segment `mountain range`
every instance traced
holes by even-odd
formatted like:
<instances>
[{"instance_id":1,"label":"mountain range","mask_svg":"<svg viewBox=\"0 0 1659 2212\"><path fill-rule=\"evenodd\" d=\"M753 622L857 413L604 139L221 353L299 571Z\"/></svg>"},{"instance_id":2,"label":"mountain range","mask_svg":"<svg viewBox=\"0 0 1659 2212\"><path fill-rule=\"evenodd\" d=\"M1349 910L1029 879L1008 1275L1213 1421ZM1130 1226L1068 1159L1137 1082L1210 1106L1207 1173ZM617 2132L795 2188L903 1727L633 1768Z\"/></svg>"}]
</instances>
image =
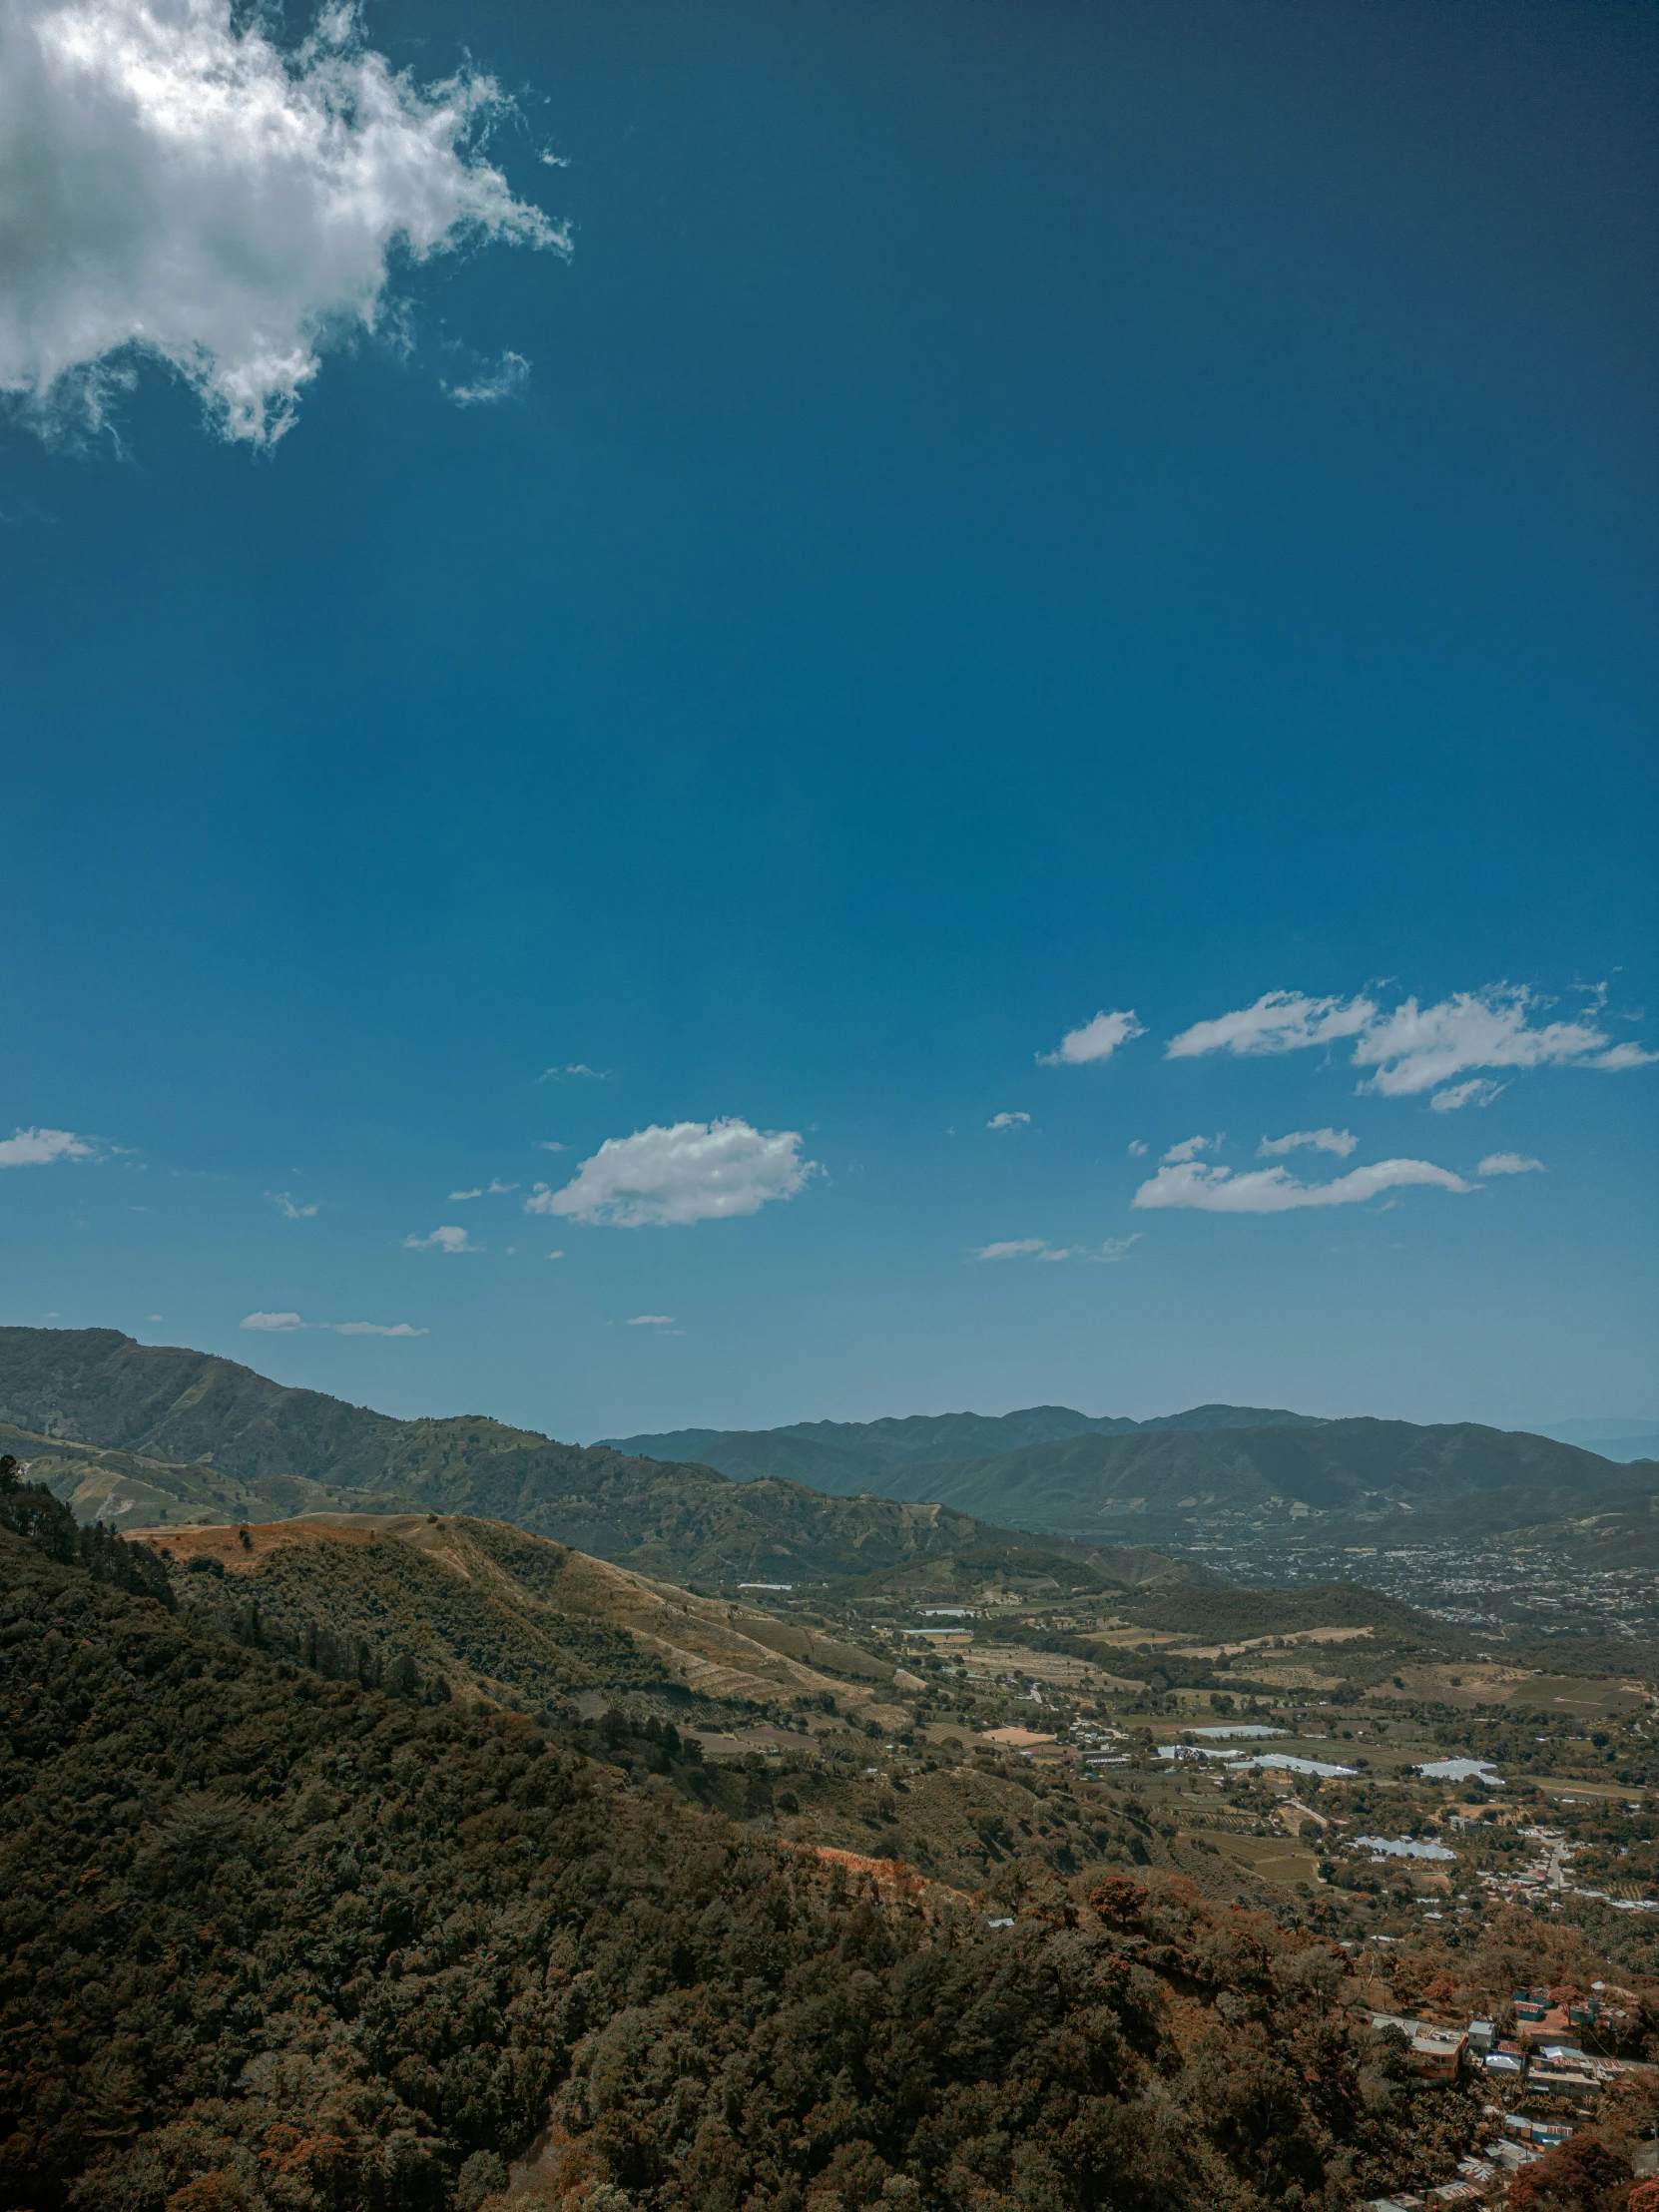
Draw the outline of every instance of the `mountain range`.
<instances>
[{"instance_id":1,"label":"mountain range","mask_svg":"<svg viewBox=\"0 0 1659 2212\"><path fill-rule=\"evenodd\" d=\"M1207 1537L1310 1528L1333 1540L1473 1537L1615 1513L1651 1526L1659 1468L1649 1461L1620 1465L1576 1444L1468 1423L1424 1425L1380 1419L1321 1420L1276 1409L1207 1406L1139 1425L1113 1420L1059 1435L1055 1427L1091 1417L1048 1406L1002 1416L957 1414L741 1433L717 1445L728 1465L564 1443L478 1415L404 1420L271 1381L235 1363L185 1349L144 1347L115 1331L53 1331L0 1328L0 1440L78 1514L120 1527L281 1519L303 1514L438 1512L499 1521L674 1583L782 1582L882 1572L1035 1531L1089 1548L1191 1544ZM963 1449L1013 1432L1026 1440L990 1453ZM781 1471L789 1454L814 1480Z\"/></svg>"},{"instance_id":2,"label":"mountain range","mask_svg":"<svg viewBox=\"0 0 1659 2212\"><path fill-rule=\"evenodd\" d=\"M893 1470L987 1458L1086 1434L1115 1436L1164 1429L1201 1431L1250 1427L1320 1425L1318 1417L1285 1410L1209 1404L1141 1422L1122 1416L1092 1416L1064 1406L1041 1405L994 1416L968 1412L881 1418L865 1422L808 1421L758 1431L689 1429L598 1440L623 1452L676 1461L696 1460L742 1481L782 1475L833 1494L853 1494L876 1487L891 1495Z\"/></svg>"}]
</instances>

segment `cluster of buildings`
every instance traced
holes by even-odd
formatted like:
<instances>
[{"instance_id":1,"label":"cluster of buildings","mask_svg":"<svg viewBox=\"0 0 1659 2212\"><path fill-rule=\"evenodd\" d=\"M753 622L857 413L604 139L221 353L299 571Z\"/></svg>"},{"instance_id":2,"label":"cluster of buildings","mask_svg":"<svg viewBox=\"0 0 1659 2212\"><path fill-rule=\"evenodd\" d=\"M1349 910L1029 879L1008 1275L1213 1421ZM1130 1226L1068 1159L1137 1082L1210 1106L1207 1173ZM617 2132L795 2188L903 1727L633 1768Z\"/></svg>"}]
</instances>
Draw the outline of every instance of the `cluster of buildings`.
<instances>
[{"instance_id":1,"label":"cluster of buildings","mask_svg":"<svg viewBox=\"0 0 1659 2212\"><path fill-rule=\"evenodd\" d=\"M1577 1847L1567 1841L1564 1830L1546 1827L1531 1827L1518 1832L1537 1847L1533 1857L1515 1870L1481 1871L1478 1879L1490 1898L1507 1902L1555 1904L1567 1894L1602 1903L1618 1911L1659 1912L1659 1900L1646 1899L1632 1888L1622 1896L1578 1884L1572 1877L1571 1862Z\"/></svg>"},{"instance_id":2,"label":"cluster of buildings","mask_svg":"<svg viewBox=\"0 0 1659 2212\"><path fill-rule=\"evenodd\" d=\"M1597 1989L1577 2003L1551 2005L1547 1989L1531 1989L1514 1994L1515 2038L1499 2039L1492 2020L1472 2019L1462 2028L1375 2011L1368 2016L1373 2029L1395 2028L1405 2037L1410 2068L1425 2080L1450 2083L1469 2065L1479 2070L1497 2098L1485 2108L1496 2124L1495 2139L1478 2155L1459 2160L1455 2176L1421 2196L1407 2193L1370 2200L1363 2212L1426 2212L1426 2207L1481 2201L1499 2181L1573 2135L1573 2120L1594 2112L1603 2091L1627 2069L1620 2061L1586 2053L1577 2042L1564 2039L1573 2028L1617 2028L1628 2014L1603 1983Z\"/></svg>"}]
</instances>

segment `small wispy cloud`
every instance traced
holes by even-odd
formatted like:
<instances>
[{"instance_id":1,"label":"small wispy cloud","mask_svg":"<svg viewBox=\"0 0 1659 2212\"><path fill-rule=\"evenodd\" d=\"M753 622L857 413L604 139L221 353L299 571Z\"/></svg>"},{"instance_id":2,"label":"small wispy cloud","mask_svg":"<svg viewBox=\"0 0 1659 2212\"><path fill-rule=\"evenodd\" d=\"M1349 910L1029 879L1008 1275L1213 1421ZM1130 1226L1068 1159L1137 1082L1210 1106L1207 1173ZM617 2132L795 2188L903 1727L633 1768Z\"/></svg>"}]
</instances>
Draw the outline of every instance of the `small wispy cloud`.
<instances>
[{"instance_id":1,"label":"small wispy cloud","mask_svg":"<svg viewBox=\"0 0 1659 2212\"><path fill-rule=\"evenodd\" d=\"M1119 1047L1144 1033L1144 1026L1139 1023L1133 1010L1100 1011L1090 1020L1064 1035L1055 1051L1035 1055L1038 1064L1047 1066L1080 1065L1107 1060Z\"/></svg>"},{"instance_id":2,"label":"small wispy cloud","mask_svg":"<svg viewBox=\"0 0 1659 2212\"><path fill-rule=\"evenodd\" d=\"M1109 1239L1099 1246L1083 1245L1057 1248L1047 1240L1035 1238L1003 1241L980 1248L972 1256L979 1261L999 1261L1029 1259L1040 1264L1053 1264L1072 1261L1091 1261L1111 1264L1122 1260L1144 1233L1135 1233L1124 1239Z\"/></svg>"},{"instance_id":3,"label":"small wispy cloud","mask_svg":"<svg viewBox=\"0 0 1659 2212\"><path fill-rule=\"evenodd\" d=\"M551 1153L561 1153L566 1151L570 1148L564 1143L554 1140L537 1140L534 1147Z\"/></svg>"},{"instance_id":4,"label":"small wispy cloud","mask_svg":"<svg viewBox=\"0 0 1659 2212\"><path fill-rule=\"evenodd\" d=\"M479 1199L484 1195L482 1187L476 1187L471 1189L461 1190L452 1190L447 1197L447 1203L460 1203Z\"/></svg>"},{"instance_id":5,"label":"small wispy cloud","mask_svg":"<svg viewBox=\"0 0 1659 2212\"><path fill-rule=\"evenodd\" d=\"M1196 1057L1217 1051L1250 1056L1286 1052L1323 1044L1360 1033L1380 1011L1374 1002L1361 996L1346 1002L1336 997L1311 998L1301 993L1271 990L1248 1007L1191 1026L1168 1042L1166 1058Z\"/></svg>"},{"instance_id":6,"label":"small wispy cloud","mask_svg":"<svg viewBox=\"0 0 1659 2212\"><path fill-rule=\"evenodd\" d=\"M403 1339L421 1337L430 1332L424 1328L416 1328L406 1323L386 1325L363 1321L342 1323L306 1322L296 1312L255 1312L244 1318L240 1325L243 1330L264 1333L290 1333L302 1331L317 1331L344 1335Z\"/></svg>"},{"instance_id":7,"label":"small wispy cloud","mask_svg":"<svg viewBox=\"0 0 1659 2212\"><path fill-rule=\"evenodd\" d=\"M486 1196L507 1195L519 1188L519 1184L506 1182L496 1179L487 1186L453 1190L448 1195L448 1202L453 1203L473 1201Z\"/></svg>"},{"instance_id":8,"label":"small wispy cloud","mask_svg":"<svg viewBox=\"0 0 1659 2212\"><path fill-rule=\"evenodd\" d=\"M404 1247L413 1250L430 1250L448 1254L455 1254L478 1251L483 1248L470 1242L466 1230L457 1226L440 1226L424 1238L411 1234L403 1240Z\"/></svg>"},{"instance_id":9,"label":"small wispy cloud","mask_svg":"<svg viewBox=\"0 0 1659 2212\"><path fill-rule=\"evenodd\" d=\"M505 351L496 367L465 384L441 383L445 394L456 404L463 407L499 402L522 390L529 378L531 365L527 358L510 349Z\"/></svg>"},{"instance_id":10,"label":"small wispy cloud","mask_svg":"<svg viewBox=\"0 0 1659 2212\"><path fill-rule=\"evenodd\" d=\"M549 1066L537 1080L541 1082L573 1079L608 1080L610 1071L600 1071L584 1062Z\"/></svg>"},{"instance_id":11,"label":"small wispy cloud","mask_svg":"<svg viewBox=\"0 0 1659 2212\"><path fill-rule=\"evenodd\" d=\"M1305 1149L1329 1153L1346 1158L1357 1148L1359 1140L1352 1132L1327 1126L1317 1130L1293 1132L1277 1138L1263 1138L1258 1148L1258 1156L1265 1157L1288 1154Z\"/></svg>"},{"instance_id":12,"label":"small wispy cloud","mask_svg":"<svg viewBox=\"0 0 1659 2212\"><path fill-rule=\"evenodd\" d=\"M1015 1110L998 1112L986 1124L987 1129L997 1131L1012 1129L1022 1125L1029 1125L1031 1118L1028 1112Z\"/></svg>"},{"instance_id":13,"label":"small wispy cloud","mask_svg":"<svg viewBox=\"0 0 1659 2212\"><path fill-rule=\"evenodd\" d=\"M642 1314L627 1319L625 1326L632 1327L673 1327L677 1317L664 1315Z\"/></svg>"},{"instance_id":14,"label":"small wispy cloud","mask_svg":"<svg viewBox=\"0 0 1659 2212\"><path fill-rule=\"evenodd\" d=\"M1533 1172L1546 1172L1541 1160L1511 1152L1499 1152L1488 1155L1480 1160L1477 1171L1483 1177L1521 1174Z\"/></svg>"},{"instance_id":15,"label":"small wispy cloud","mask_svg":"<svg viewBox=\"0 0 1659 2212\"><path fill-rule=\"evenodd\" d=\"M313 1218L319 1211L317 1203L298 1204L288 1192L266 1191L265 1197L276 1206L285 1219L292 1221Z\"/></svg>"},{"instance_id":16,"label":"small wispy cloud","mask_svg":"<svg viewBox=\"0 0 1659 2212\"><path fill-rule=\"evenodd\" d=\"M1467 1106L1485 1107L1503 1093L1507 1086L1489 1079L1474 1078L1435 1093L1429 1100L1431 1110L1443 1112L1455 1111Z\"/></svg>"},{"instance_id":17,"label":"small wispy cloud","mask_svg":"<svg viewBox=\"0 0 1659 2212\"><path fill-rule=\"evenodd\" d=\"M1192 1161L1203 1151L1215 1148L1222 1141L1220 1133L1215 1137L1196 1135L1171 1146L1162 1157L1165 1163L1180 1163Z\"/></svg>"},{"instance_id":18,"label":"small wispy cloud","mask_svg":"<svg viewBox=\"0 0 1659 2212\"><path fill-rule=\"evenodd\" d=\"M1131 1203L1138 1209L1182 1208L1223 1213L1276 1213L1295 1209L1361 1203L1399 1187L1426 1186L1466 1194L1472 1186L1449 1171L1419 1160L1394 1159L1356 1169L1327 1184L1309 1185L1298 1181L1282 1166L1235 1175L1227 1166L1186 1162L1162 1165L1156 1176L1138 1189Z\"/></svg>"},{"instance_id":19,"label":"small wispy cloud","mask_svg":"<svg viewBox=\"0 0 1659 2212\"><path fill-rule=\"evenodd\" d=\"M1128 1154L1133 1157L1144 1157L1150 1148L1145 1141L1138 1139L1130 1141L1127 1147Z\"/></svg>"},{"instance_id":20,"label":"small wispy cloud","mask_svg":"<svg viewBox=\"0 0 1659 2212\"><path fill-rule=\"evenodd\" d=\"M562 1261L566 1256L565 1252L561 1249L556 1249L549 1252L545 1257L550 1261Z\"/></svg>"},{"instance_id":21,"label":"small wispy cloud","mask_svg":"<svg viewBox=\"0 0 1659 2212\"><path fill-rule=\"evenodd\" d=\"M69 1131L32 1127L17 1129L13 1137L0 1141L0 1168L50 1164L63 1160L82 1160L93 1156L96 1148L92 1142Z\"/></svg>"}]
</instances>

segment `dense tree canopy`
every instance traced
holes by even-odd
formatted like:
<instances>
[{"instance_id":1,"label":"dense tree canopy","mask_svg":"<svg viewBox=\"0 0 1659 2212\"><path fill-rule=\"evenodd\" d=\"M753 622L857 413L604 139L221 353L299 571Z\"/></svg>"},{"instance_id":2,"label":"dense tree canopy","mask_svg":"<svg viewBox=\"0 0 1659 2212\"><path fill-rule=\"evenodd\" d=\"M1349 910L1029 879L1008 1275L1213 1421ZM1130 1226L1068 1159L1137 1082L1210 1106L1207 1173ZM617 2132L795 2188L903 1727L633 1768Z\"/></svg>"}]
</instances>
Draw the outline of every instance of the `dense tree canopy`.
<instances>
[{"instance_id":1,"label":"dense tree canopy","mask_svg":"<svg viewBox=\"0 0 1659 2212\"><path fill-rule=\"evenodd\" d=\"M1397 2050L1356 2042L1331 2007L1339 1966L1329 1947L1183 1892L1120 1881L1088 1902L1055 1890L1006 1928L934 1892L883 1904L854 1879L681 1800L669 1774L602 1766L517 1716L391 1697L250 1649L0 1532L0 1637L6 1702L0 1772L0 2197L13 2204L119 2212L474 2207L552 2121L539 2187L598 2201L733 2208L750 2201L850 2212L881 2198L928 2207L1246 2208L1345 2203L1358 2191L1438 2179L1475 2121L1469 2099L1409 2086Z\"/></svg>"}]
</instances>

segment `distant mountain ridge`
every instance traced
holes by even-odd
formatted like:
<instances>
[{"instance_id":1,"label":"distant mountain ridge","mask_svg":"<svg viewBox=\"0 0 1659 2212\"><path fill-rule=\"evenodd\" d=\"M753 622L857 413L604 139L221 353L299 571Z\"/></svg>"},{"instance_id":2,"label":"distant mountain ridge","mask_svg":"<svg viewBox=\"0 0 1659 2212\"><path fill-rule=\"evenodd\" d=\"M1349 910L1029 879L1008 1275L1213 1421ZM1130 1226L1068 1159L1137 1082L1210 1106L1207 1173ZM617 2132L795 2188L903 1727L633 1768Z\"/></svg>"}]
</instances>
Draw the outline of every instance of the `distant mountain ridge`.
<instances>
[{"instance_id":1,"label":"distant mountain ridge","mask_svg":"<svg viewBox=\"0 0 1659 2212\"><path fill-rule=\"evenodd\" d=\"M599 1440L608 1447L651 1458L700 1461L742 1482L780 1475L842 1496L878 1487L893 1495L889 1478L894 1469L981 1459L1088 1434L1116 1436L1168 1429L1199 1431L1267 1426L1321 1426L1320 1418L1283 1409L1209 1404L1139 1422L1124 1416L1092 1416L1064 1406L1040 1405L993 1416L971 1412L884 1417L865 1422L805 1421L760 1431L688 1429Z\"/></svg>"},{"instance_id":2,"label":"distant mountain ridge","mask_svg":"<svg viewBox=\"0 0 1659 2212\"><path fill-rule=\"evenodd\" d=\"M1597 1511L1645 1511L1659 1501L1659 1465L1616 1466L1592 1451L1538 1436L1466 1423L1424 1425L1377 1419L1346 1419L1304 1426L1077 1436L985 1459L893 1470L887 1485L899 1497L926 1497L1018 1526L1089 1541L1189 1542L1199 1535L1308 1523L1369 1538L1471 1536Z\"/></svg>"}]
</instances>

